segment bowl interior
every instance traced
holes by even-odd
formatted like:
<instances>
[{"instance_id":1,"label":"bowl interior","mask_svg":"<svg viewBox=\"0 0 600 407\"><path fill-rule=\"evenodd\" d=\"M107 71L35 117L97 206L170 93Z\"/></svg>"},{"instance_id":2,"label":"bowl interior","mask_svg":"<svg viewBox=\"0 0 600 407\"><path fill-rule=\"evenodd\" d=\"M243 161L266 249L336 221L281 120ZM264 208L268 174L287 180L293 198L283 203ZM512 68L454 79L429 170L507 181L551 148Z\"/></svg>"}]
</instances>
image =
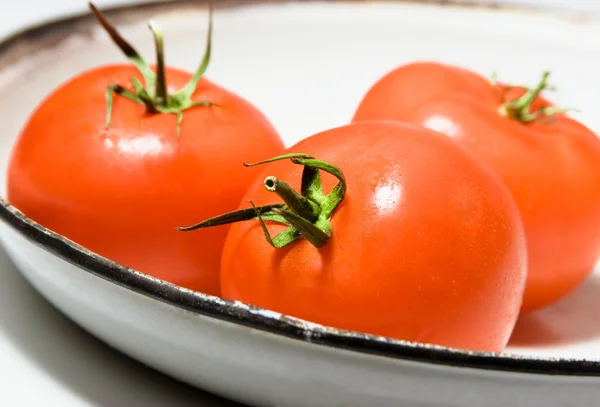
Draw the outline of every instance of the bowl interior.
<instances>
[{"instance_id":1,"label":"bowl interior","mask_svg":"<svg viewBox=\"0 0 600 407\"><path fill-rule=\"evenodd\" d=\"M597 113L596 95L600 94L600 80L594 80L600 68L600 20L576 21L550 14L469 7L445 6L398 2L340 2L250 4L218 8L215 17L213 57L207 75L210 79L250 100L269 117L288 145L319 131L348 123L367 88L389 70L408 61L432 59L464 66L488 75L496 72L503 81L528 85L536 83L542 70L552 69L551 81L559 87L550 97L561 105L577 107L582 111L572 114L596 131L600 131L600 117ZM12 144L32 110L54 88L75 74L98 65L124 61L123 57L91 17L41 28L33 35L16 39L0 50L0 107L3 131L0 140L0 194L5 195L7 163ZM600 318L600 277L594 277L565 301L521 322L507 352L533 356L600 359L600 329L592 327ZM157 19L165 30L167 64L191 70L198 64L204 50L208 14L204 6L190 2L110 13L109 17L118 24L122 32L148 60L153 62L153 42L145 23L150 18Z\"/></svg>"}]
</instances>

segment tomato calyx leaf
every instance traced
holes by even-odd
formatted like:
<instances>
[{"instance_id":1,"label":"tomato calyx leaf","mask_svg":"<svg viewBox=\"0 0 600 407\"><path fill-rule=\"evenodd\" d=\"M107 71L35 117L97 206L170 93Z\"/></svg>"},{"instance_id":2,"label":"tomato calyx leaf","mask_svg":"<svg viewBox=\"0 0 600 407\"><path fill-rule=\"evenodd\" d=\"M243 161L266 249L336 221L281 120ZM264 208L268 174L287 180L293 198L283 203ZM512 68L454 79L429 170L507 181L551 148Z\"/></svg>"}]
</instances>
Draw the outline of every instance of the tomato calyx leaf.
<instances>
[{"instance_id":1,"label":"tomato calyx leaf","mask_svg":"<svg viewBox=\"0 0 600 407\"><path fill-rule=\"evenodd\" d=\"M506 86L502 95L503 100L501 105L498 109L498 113L512 120L527 124L538 120L542 118L548 118L553 119L556 114L577 110L570 108L564 108L552 106L544 106L534 111L531 110L532 105L544 90L555 90L547 81L550 75L550 71L544 71L538 84L534 88L530 88L523 86ZM520 88L525 89L525 93L518 99L508 102L504 101L504 95L509 89ZM496 74L493 74L490 81L493 86L497 86Z\"/></svg>"},{"instance_id":2,"label":"tomato calyx leaf","mask_svg":"<svg viewBox=\"0 0 600 407\"><path fill-rule=\"evenodd\" d=\"M193 108L202 106L207 107L218 106L214 103L209 101L196 101L191 99L210 62L212 47L213 18L212 2L209 2L209 21L205 52L203 57L196 71L190 81L181 89L173 94L169 94L167 84L165 72L164 41L162 29L156 22L150 21L148 25L154 39L156 54L156 72L154 72L133 46L123 38L117 30L96 7L93 3L89 1L89 7L100 24L114 42L140 73L144 81L144 85L135 77L130 80L133 91L119 84L113 84L108 87L106 92L107 108L105 127L109 128L111 121L115 94L136 103L144 105L148 114L174 114L177 118L177 134L180 138L184 111Z\"/></svg>"},{"instance_id":3,"label":"tomato calyx leaf","mask_svg":"<svg viewBox=\"0 0 600 407\"><path fill-rule=\"evenodd\" d=\"M223 225L246 220L251 220L256 218L257 212L266 217L268 214L272 213L273 209L279 208L283 208L286 204L280 203L278 204L265 205L263 206L249 208L227 213L213 217L197 224L187 227L178 227L177 229L181 231L192 231L198 229Z\"/></svg>"},{"instance_id":4,"label":"tomato calyx leaf","mask_svg":"<svg viewBox=\"0 0 600 407\"><path fill-rule=\"evenodd\" d=\"M278 195L285 203L266 205L257 207L253 202L249 201L251 208L238 210L214 217L188 227L179 227L179 231L190 231L198 229L249 220L258 220L267 241L276 249L284 247L303 237L309 241L312 245L318 248L325 246L332 236L331 218L335 210L344 199L346 191L346 182L344 174L339 167L305 154L292 153L283 155L252 164L243 163L247 167L251 167L282 160L289 159L292 163L303 166L302 181L300 193L296 191L287 183L272 176L266 177L264 181L265 189ZM324 194L320 172L325 171L338 179L338 183L329 194ZM266 221L278 223L288 227L272 237L266 225Z\"/></svg>"}]
</instances>

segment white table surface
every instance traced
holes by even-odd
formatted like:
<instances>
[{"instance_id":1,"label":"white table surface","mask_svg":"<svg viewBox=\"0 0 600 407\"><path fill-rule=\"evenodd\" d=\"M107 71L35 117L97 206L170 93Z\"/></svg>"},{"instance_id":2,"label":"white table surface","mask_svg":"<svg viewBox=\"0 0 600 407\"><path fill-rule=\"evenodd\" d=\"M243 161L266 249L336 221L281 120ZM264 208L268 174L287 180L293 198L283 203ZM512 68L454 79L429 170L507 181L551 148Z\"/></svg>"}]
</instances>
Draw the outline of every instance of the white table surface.
<instances>
[{"instance_id":1,"label":"white table surface","mask_svg":"<svg viewBox=\"0 0 600 407\"><path fill-rule=\"evenodd\" d=\"M222 400L175 382L125 357L91 337L58 313L27 284L0 248L0 406L34 406L87 407L91 406L124 407L234 406L237 404ZM31 24L68 13L84 11L87 5L85 0L19 0L6 5L0 16L0 37ZM600 0L525 0L530 3L542 2L556 7L579 8L586 11L600 11ZM131 2L133 0L95 0L98 6ZM507 0L509 4L519 0Z\"/></svg>"}]
</instances>

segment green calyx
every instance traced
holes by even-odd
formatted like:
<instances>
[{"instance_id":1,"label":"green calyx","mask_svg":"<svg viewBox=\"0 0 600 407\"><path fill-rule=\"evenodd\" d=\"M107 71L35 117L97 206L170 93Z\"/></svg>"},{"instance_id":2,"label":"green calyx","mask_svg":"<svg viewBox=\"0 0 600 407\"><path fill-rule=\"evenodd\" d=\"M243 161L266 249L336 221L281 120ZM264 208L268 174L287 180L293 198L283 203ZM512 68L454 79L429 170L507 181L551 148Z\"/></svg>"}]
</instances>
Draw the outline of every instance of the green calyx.
<instances>
[{"instance_id":1,"label":"green calyx","mask_svg":"<svg viewBox=\"0 0 600 407\"><path fill-rule=\"evenodd\" d=\"M520 88L525 89L525 93L519 98L513 101L507 102L504 101L498 109L498 113L510 119L523 123L530 123L542 118L551 118L556 114L576 110L571 109L549 106L542 107L532 112L532 105L544 90L554 89L548 83L549 71L545 71L536 87L532 88L521 86ZM496 83L494 74L491 81L494 86ZM508 86L504 92L516 87L514 86Z\"/></svg>"},{"instance_id":2,"label":"green calyx","mask_svg":"<svg viewBox=\"0 0 600 407\"><path fill-rule=\"evenodd\" d=\"M231 212L208 219L192 226L177 229L181 231L190 231L198 229L248 220L258 220L268 242L275 248L282 248L303 237L317 248L323 247L329 240L332 233L331 218L335 210L344 198L346 190L346 182L343 173L337 166L314 158L306 154L287 154L253 164L243 164L250 167L281 160L289 159L292 163L304 166L300 192L295 191L289 184L272 176L266 177L264 181L265 189L278 195L285 202L257 207L250 200L251 208ZM339 181L329 194L325 194L323 190L320 171L324 171L336 177ZM264 221L269 221L281 224L288 227L275 236L271 236Z\"/></svg>"},{"instance_id":3,"label":"green calyx","mask_svg":"<svg viewBox=\"0 0 600 407\"><path fill-rule=\"evenodd\" d=\"M196 90L198 84L209 64L211 54L212 32L212 6L209 7L209 22L207 40L205 52L200 64L191 80L180 90L173 94L168 94L165 71L164 52L164 42L161 28L154 22L149 22L149 27L153 35L156 49L156 74L133 47L121 36L113 25L109 23L102 13L90 2L89 6L96 18L114 42L139 71L145 83L143 84L135 77L131 79L132 91L119 84L110 85L107 89L106 97L107 101L106 129L110 126L113 106L113 98L115 94L123 97L131 101L145 106L148 114L172 114L177 116L177 133L179 138L184 111L199 106L209 107L215 104L209 101L192 101L192 96Z\"/></svg>"}]
</instances>

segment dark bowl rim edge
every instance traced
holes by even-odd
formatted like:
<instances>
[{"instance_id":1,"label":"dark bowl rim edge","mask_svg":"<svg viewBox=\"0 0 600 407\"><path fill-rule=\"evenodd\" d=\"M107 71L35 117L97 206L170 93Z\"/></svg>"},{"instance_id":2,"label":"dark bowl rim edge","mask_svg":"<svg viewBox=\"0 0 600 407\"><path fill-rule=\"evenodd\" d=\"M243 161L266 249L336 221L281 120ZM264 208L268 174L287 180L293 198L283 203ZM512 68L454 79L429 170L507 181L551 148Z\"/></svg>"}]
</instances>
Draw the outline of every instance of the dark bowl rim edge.
<instances>
[{"instance_id":1,"label":"dark bowl rim edge","mask_svg":"<svg viewBox=\"0 0 600 407\"><path fill-rule=\"evenodd\" d=\"M350 332L308 323L286 316L279 316L261 308L239 304L182 288L128 268L93 253L33 221L0 197L0 219L34 244L91 274L135 292L188 311L224 321L308 343L361 353L431 364L496 371L558 376L600 376L600 361L588 361L581 359L558 359L536 358L466 351L384 338L360 333ZM60 27L77 25L93 18L88 12L47 21L16 32L0 40L0 60L7 51L20 42L42 37L48 33L56 34ZM122 16L145 10L175 7L182 8L205 3L193 0L181 0L177 2L166 0L124 5L109 8L103 11L110 17L115 16L118 22ZM235 0L226 5L252 3L252 1ZM423 3L438 3L429 1Z\"/></svg>"}]
</instances>

